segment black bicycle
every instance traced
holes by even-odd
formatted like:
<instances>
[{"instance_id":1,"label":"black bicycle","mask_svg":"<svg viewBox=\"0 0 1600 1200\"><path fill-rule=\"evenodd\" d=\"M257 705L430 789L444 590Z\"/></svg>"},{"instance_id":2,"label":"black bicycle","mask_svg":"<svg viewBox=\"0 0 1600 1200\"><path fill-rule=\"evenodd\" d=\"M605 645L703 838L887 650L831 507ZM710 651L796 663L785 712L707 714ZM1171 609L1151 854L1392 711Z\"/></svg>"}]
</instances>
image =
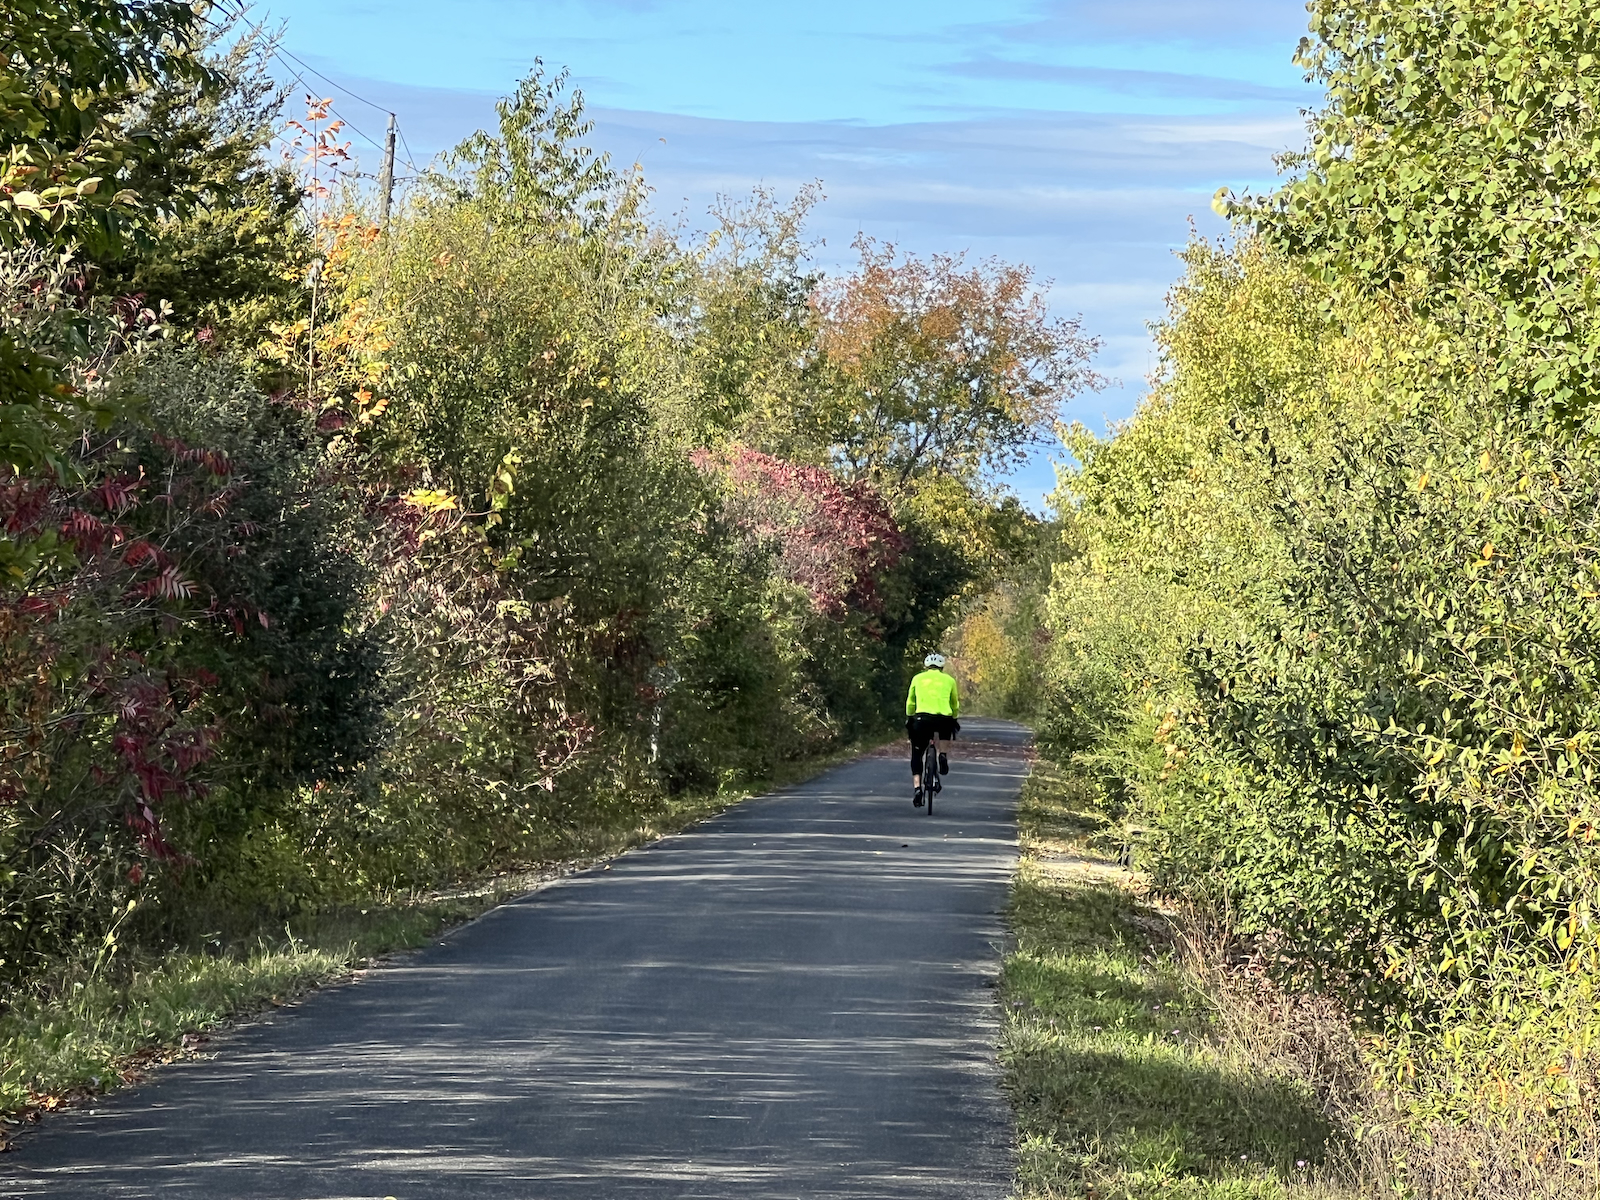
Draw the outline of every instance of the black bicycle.
<instances>
[{"instance_id":1,"label":"black bicycle","mask_svg":"<svg viewBox=\"0 0 1600 1200\"><path fill-rule=\"evenodd\" d=\"M922 776L923 794L926 815L931 815L933 810L933 796L942 789L938 767L938 737L931 737L923 753Z\"/></svg>"}]
</instances>

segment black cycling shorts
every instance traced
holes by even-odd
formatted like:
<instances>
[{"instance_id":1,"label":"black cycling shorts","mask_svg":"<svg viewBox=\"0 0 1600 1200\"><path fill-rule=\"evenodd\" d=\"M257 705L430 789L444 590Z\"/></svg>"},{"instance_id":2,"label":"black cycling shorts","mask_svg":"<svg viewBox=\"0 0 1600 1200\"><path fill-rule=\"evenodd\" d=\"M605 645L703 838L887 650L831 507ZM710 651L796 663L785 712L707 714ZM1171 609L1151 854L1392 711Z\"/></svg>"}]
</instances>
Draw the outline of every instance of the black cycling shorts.
<instances>
[{"instance_id":1,"label":"black cycling shorts","mask_svg":"<svg viewBox=\"0 0 1600 1200\"><path fill-rule=\"evenodd\" d=\"M914 774L921 771L921 756L931 740L937 736L952 740L960 730L959 722L953 716L930 713L920 713L907 718L906 729L911 741L911 764Z\"/></svg>"}]
</instances>

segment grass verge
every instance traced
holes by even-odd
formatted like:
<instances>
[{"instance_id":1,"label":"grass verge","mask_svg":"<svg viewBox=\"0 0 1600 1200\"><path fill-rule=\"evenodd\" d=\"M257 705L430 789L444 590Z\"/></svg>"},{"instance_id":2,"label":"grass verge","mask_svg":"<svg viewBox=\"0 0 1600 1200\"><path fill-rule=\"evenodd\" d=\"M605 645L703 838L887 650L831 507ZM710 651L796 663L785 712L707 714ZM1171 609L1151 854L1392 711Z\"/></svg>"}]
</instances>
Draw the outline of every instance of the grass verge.
<instances>
[{"instance_id":1,"label":"grass verge","mask_svg":"<svg viewBox=\"0 0 1600 1200\"><path fill-rule=\"evenodd\" d=\"M787 766L758 792L730 791L665 798L626 821L583 830L582 849L575 857L488 877L441 894L381 896L364 905L330 909L194 950L127 949L112 963L64 972L45 995L8 997L0 1013L0 1150L18 1129L49 1111L137 1081L154 1066L194 1052L218 1026L290 1002L316 986L344 976L384 955L419 947L447 929L544 883L679 831L754 796L809 778L880 744L871 739Z\"/></svg>"},{"instance_id":2,"label":"grass verge","mask_svg":"<svg viewBox=\"0 0 1600 1200\"><path fill-rule=\"evenodd\" d=\"M1221 1034L1204 986L1174 950L1171 923L1142 900L1137 880L1117 865L1092 785L1068 770L1040 761L1024 788L1019 810L1022 855L1012 893L1010 917L1014 945L1002 972L1003 1029L1001 1055L1019 1129L1019 1200L1074 1198L1109 1200L1307 1200L1345 1195L1329 1181L1341 1147L1314 1094L1296 1078L1261 1067Z\"/></svg>"},{"instance_id":3,"label":"grass verge","mask_svg":"<svg viewBox=\"0 0 1600 1200\"><path fill-rule=\"evenodd\" d=\"M496 900L487 893L483 898L398 900L364 909L321 913L308 918L301 929L263 930L254 946L216 945L200 953L131 951L109 979L96 972L66 973L49 997L25 996L13 999L0 1017L0 1104L5 1111L1 1136L51 1110L141 1079L151 1067L192 1052L205 1041L204 1033L229 1020L290 1002L311 988L384 954L421 945L447 926L477 914Z\"/></svg>"}]
</instances>

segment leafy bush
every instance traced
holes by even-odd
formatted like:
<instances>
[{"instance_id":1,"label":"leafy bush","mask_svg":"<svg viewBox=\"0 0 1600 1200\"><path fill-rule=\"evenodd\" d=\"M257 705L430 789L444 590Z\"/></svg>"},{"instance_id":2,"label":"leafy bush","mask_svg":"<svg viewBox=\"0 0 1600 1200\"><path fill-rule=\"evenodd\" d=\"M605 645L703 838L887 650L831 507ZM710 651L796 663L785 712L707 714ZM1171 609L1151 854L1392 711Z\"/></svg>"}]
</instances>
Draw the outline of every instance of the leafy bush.
<instances>
[{"instance_id":1,"label":"leafy bush","mask_svg":"<svg viewBox=\"0 0 1600 1200\"><path fill-rule=\"evenodd\" d=\"M630 843L783 773L787 764L893 727L908 661L939 640L963 604L1030 546L1038 524L986 479L1048 429L1094 346L1073 324L1048 321L1026 269L864 252L862 267L827 290L806 266L802 219L816 195L723 204L711 238L683 241L650 222L643 183L587 148L582 98L540 67L377 228L360 201L266 161L267 119L282 97L262 68L270 44L252 34L225 50L175 7L77 4L12 63L28 80L0 120L27 129L54 62L106 85L80 122L93 161L50 161L75 188L92 165L119 199L107 209L95 184L14 217L14 248L0 264L0 367L10 388L0 423L0 975L39 1012L58 1012L61 989L92 979L96 1013L162 954L247 945L261 929ZM332 153L326 106L313 103L312 160ZM53 145L20 145L8 179ZM882 379L903 368L905 384L886 398ZM851 439L870 426L871 463Z\"/></svg>"},{"instance_id":2,"label":"leafy bush","mask_svg":"<svg viewBox=\"0 0 1600 1200\"><path fill-rule=\"evenodd\" d=\"M1078 556L1057 571L1049 602L1053 674L1048 728L1107 777L1139 823L1159 831L1142 849L1159 885L1224 909L1287 983L1333 991L1369 1023L1383 1068L1416 1115L1505 1113L1556 1138L1589 1118L1594 985L1596 641L1593 530L1600 504L1593 409L1594 219L1589 167L1596 110L1594 14L1561 4L1498 5L1319 2L1302 58L1330 87L1299 176L1274 194L1223 203L1244 226L1233 248L1194 245L1159 332L1165 374L1134 420L1110 440L1074 435L1080 468L1062 487Z\"/></svg>"}]
</instances>

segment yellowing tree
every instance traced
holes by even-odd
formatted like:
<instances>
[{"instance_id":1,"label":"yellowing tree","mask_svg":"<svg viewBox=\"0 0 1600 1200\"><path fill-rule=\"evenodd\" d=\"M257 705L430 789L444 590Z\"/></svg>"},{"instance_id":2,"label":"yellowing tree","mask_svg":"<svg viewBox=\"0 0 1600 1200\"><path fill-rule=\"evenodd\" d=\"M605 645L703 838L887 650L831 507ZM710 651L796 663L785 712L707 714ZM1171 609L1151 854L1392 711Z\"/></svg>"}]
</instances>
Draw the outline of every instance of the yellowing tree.
<instances>
[{"instance_id":1,"label":"yellowing tree","mask_svg":"<svg viewBox=\"0 0 1600 1200\"><path fill-rule=\"evenodd\" d=\"M820 288L812 301L820 319L819 349L825 358L825 381L813 416L841 465L890 489L903 488L916 476L939 473L974 482L983 472L1020 463L1030 448L1050 440L1065 399L1100 382L1087 365L1100 343L1082 332L1080 320L1051 317L1029 268L991 260L969 268L960 256L902 257L894 246L863 237L855 243L861 260L855 273Z\"/></svg>"}]
</instances>

